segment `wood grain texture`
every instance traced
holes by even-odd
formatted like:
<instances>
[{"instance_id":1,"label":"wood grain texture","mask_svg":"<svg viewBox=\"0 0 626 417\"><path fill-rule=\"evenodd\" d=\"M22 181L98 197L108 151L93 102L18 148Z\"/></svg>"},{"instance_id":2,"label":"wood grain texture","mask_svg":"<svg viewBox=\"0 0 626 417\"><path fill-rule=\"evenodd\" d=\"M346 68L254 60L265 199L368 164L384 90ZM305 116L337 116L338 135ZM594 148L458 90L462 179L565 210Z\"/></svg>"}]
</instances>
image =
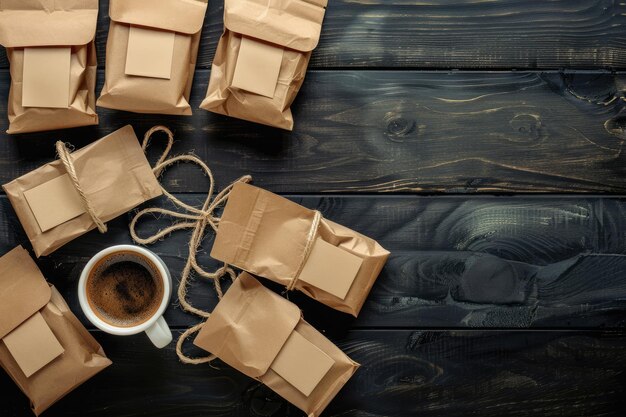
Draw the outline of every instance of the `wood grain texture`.
<instances>
[{"instance_id":1,"label":"wood grain texture","mask_svg":"<svg viewBox=\"0 0 626 417\"><path fill-rule=\"evenodd\" d=\"M198 110L207 88L211 63L222 28L223 0L209 1L191 99L193 117L144 115L100 109L101 126L10 137L5 134L9 75L5 51L0 49L0 183L5 183L54 159L54 141L61 139L81 147L129 123L140 136L154 124L167 124L176 134L175 154L193 151L212 167L220 188L241 175L252 174L257 185L282 194L382 243L392 254L357 320L295 292L288 297L302 308L305 317L363 366L323 415L340 417L433 416L622 416L626 384L626 153L626 2L615 0L330 0L319 47L313 53L309 74L293 107L297 127L290 133ZM218 362L218 367L181 365L172 346L157 351L144 335L114 337L95 330L79 310L76 289L79 273L94 253L113 244L130 243L128 228L132 213L110 222L107 235L91 232L36 262L49 280L63 293L72 309L100 341L115 364L54 406L44 417L97 417L300 416L298 411L257 382ZM164 184L187 203L201 204L208 180L192 167L178 166L165 173ZM19 244L30 245L6 197L0 193L0 255ZM5 373L0 372L0 417L31 417L27 401ZM150 247L163 258L177 277L186 259L188 233L177 233ZM96 40L98 52L98 94L104 80L105 49L108 27L108 0L101 0ZM192 303L210 311L218 301L210 284L197 280L190 289ZM177 335L199 319L182 312L174 298L165 316ZM198 260L209 269L218 265L208 256L213 239L206 238ZM142 225L141 232L148 235L169 223L163 218ZM484 195L523 192L543 195ZM282 292L280 286L264 281L273 291Z\"/></svg>"},{"instance_id":2,"label":"wood grain texture","mask_svg":"<svg viewBox=\"0 0 626 417\"><path fill-rule=\"evenodd\" d=\"M362 366L326 410L324 416L413 416L444 417L462 415L490 416L601 416L618 415L626 389L624 379L626 334L622 332L592 331L445 331L370 330L349 332L333 341ZM46 413L48 417L92 416L96 417L149 415L153 417L242 416L298 416L304 415L257 382L218 362L218 370L206 365L192 366L179 363L171 346L159 351L152 346L145 335L116 337L94 332L113 362L112 366L65 398ZM2 402L3 416L26 416L30 413L26 400L3 372L0 376L0 392L11 400Z\"/></svg>"},{"instance_id":3,"label":"wood grain texture","mask_svg":"<svg viewBox=\"0 0 626 417\"><path fill-rule=\"evenodd\" d=\"M384 327L485 328L623 328L626 324L626 203L625 198L539 197L343 197L290 196L293 200L313 209L318 209L328 218L377 240L393 254L379 278L358 320L330 309L296 292L288 296L300 306L311 323L332 333L336 322L356 328ZM77 300L76 287L81 270L92 255L110 245L132 243L128 231L129 215L109 223L109 232L105 235L93 232L72 242L38 262L46 275L62 292L72 307L86 324ZM187 254L188 233L177 233L150 247L167 263L175 278L180 276ZM2 254L19 243L29 246L7 200L4 196L0 201ZM210 311L218 303L211 284L199 280L189 289L192 303ZM199 321L176 306L169 309L166 316L170 324L179 327L189 326ZM214 239L209 235L198 259L209 271L220 266L208 256ZM162 219L141 223L139 234L146 236L165 226L170 219ZM178 196L190 204L200 204L203 196L186 194Z\"/></svg>"},{"instance_id":4,"label":"wood grain texture","mask_svg":"<svg viewBox=\"0 0 626 417\"><path fill-rule=\"evenodd\" d=\"M439 68L526 69L593 68L618 69L626 67L626 4L617 0L554 0L550 1L510 0L491 1L467 0L438 1L434 0L336 0L329 3L319 46L314 53L311 63L312 68L352 67L357 68ZM199 67L209 68L222 30L223 0L210 1L204 26L198 60ZM108 1L101 0L97 34L99 65L103 68L108 25ZM6 68L8 64L3 50L0 54L0 68Z\"/></svg>"},{"instance_id":5,"label":"wood grain texture","mask_svg":"<svg viewBox=\"0 0 626 417\"><path fill-rule=\"evenodd\" d=\"M0 135L0 182L5 183L49 161L54 155L54 141L62 139L80 147L130 122L140 136L154 124L166 124L174 129L178 140L173 151L177 153L193 150L215 170L218 182L223 185L245 174L252 174L260 186L283 193L358 192L445 192L460 193L483 192L597 192L624 193L626 189L626 155L623 151L626 129L626 75L537 73L480 73L392 71L311 71L294 106L296 128L293 133L257 125L196 109L206 90L209 74L205 70L197 72L192 101L195 113L192 117L144 115L100 109L101 122L99 127L14 136ZM189 169L174 178L168 175L168 186L176 192L203 192L206 186L200 171ZM6 114L6 98L8 94L8 71L0 71L0 114ZM0 120L0 132L7 128L7 120Z\"/></svg>"}]
</instances>

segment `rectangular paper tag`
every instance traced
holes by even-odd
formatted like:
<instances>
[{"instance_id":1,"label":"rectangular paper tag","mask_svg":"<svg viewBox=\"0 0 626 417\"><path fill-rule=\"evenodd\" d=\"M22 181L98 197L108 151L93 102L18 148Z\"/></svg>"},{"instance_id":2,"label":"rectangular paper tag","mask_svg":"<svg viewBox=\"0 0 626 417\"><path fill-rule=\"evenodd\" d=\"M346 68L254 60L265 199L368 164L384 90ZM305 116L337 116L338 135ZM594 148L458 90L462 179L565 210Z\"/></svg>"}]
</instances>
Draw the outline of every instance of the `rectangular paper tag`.
<instances>
[{"instance_id":1,"label":"rectangular paper tag","mask_svg":"<svg viewBox=\"0 0 626 417\"><path fill-rule=\"evenodd\" d=\"M283 56L283 50L282 48L265 43L246 37L242 37L234 74L232 84L232 86L238 88L257 94L271 98L273 98L277 83Z\"/></svg>"},{"instance_id":2,"label":"rectangular paper tag","mask_svg":"<svg viewBox=\"0 0 626 417\"><path fill-rule=\"evenodd\" d=\"M42 232L45 232L84 213L85 209L82 201L68 174L64 174L56 178L24 192L24 196Z\"/></svg>"},{"instance_id":3,"label":"rectangular paper tag","mask_svg":"<svg viewBox=\"0 0 626 417\"><path fill-rule=\"evenodd\" d=\"M285 343L270 367L274 371L306 396L309 396L322 379L328 373L335 361L320 349L294 330Z\"/></svg>"},{"instance_id":4,"label":"rectangular paper tag","mask_svg":"<svg viewBox=\"0 0 626 417\"><path fill-rule=\"evenodd\" d=\"M175 32L144 28L135 26L130 26L125 71L126 75L131 75L155 78L170 79L174 47Z\"/></svg>"},{"instance_id":5,"label":"rectangular paper tag","mask_svg":"<svg viewBox=\"0 0 626 417\"><path fill-rule=\"evenodd\" d=\"M69 108L71 47L26 47L24 51L22 97L22 107Z\"/></svg>"},{"instance_id":6,"label":"rectangular paper tag","mask_svg":"<svg viewBox=\"0 0 626 417\"><path fill-rule=\"evenodd\" d=\"M30 377L64 352L64 349L54 335L41 314L38 312L31 317L2 339L11 354L24 373L26 377Z\"/></svg>"},{"instance_id":7,"label":"rectangular paper tag","mask_svg":"<svg viewBox=\"0 0 626 417\"><path fill-rule=\"evenodd\" d=\"M346 296L361 266L362 262L361 258L347 251L333 245L319 238L317 238L299 277L299 280L306 282L343 300Z\"/></svg>"}]
</instances>

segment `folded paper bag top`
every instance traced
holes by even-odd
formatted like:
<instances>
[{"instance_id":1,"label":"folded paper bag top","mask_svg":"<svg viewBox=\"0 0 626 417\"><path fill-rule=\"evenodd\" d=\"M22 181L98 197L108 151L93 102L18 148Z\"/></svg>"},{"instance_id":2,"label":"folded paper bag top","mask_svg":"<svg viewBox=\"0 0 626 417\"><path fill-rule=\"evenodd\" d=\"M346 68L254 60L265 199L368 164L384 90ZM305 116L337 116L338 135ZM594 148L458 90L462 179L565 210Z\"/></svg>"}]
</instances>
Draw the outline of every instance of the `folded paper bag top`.
<instances>
[{"instance_id":1,"label":"folded paper bag top","mask_svg":"<svg viewBox=\"0 0 626 417\"><path fill-rule=\"evenodd\" d=\"M191 108L188 102L192 84L201 32L207 7L207 0L163 0L156 2L152 0L110 0L109 14L111 22L107 44L105 83L97 103L98 106L142 113L154 113L184 115L191 115Z\"/></svg>"},{"instance_id":2,"label":"folded paper bag top","mask_svg":"<svg viewBox=\"0 0 626 417\"><path fill-rule=\"evenodd\" d=\"M0 258L0 296L2 300L0 304L0 339L2 339L23 322L46 305L50 301L51 290L35 263L31 260L27 251L21 247L17 247L4 256Z\"/></svg>"},{"instance_id":3,"label":"folded paper bag top","mask_svg":"<svg viewBox=\"0 0 626 417\"><path fill-rule=\"evenodd\" d=\"M303 320L297 306L261 285L255 278L243 272L234 282L205 323L193 344L212 353L229 365L250 377L256 378L287 400L311 416L318 416L355 372L359 365L354 362L323 335Z\"/></svg>"},{"instance_id":4,"label":"folded paper bag top","mask_svg":"<svg viewBox=\"0 0 626 417\"><path fill-rule=\"evenodd\" d=\"M318 44L327 1L314 1L298 0L276 1L252 0L225 0L224 17L224 24L227 29L242 35L284 47L302 52L311 52Z\"/></svg>"},{"instance_id":5,"label":"folded paper bag top","mask_svg":"<svg viewBox=\"0 0 626 417\"><path fill-rule=\"evenodd\" d=\"M199 107L210 111L289 130L293 128L293 119L290 107L302 85L312 50L318 45L327 0L295 0L275 1L253 0L224 0L224 33L221 37L213 64L207 95Z\"/></svg>"},{"instance_id":6,"label":"folded paper bag top","mask_svg":"<svg viewBox=\"0 0 626 417\"><path fill-rule=\"evenodd\" d=\"M0 258L0 365L30 399L33 411L38 415L75 388L111 364L98 344L71 312L69 308L57 290L49 286L27 251L20 246Z\"/></svg>"},{"instance_id":7,"label":"folded paper bag top","mask_svg":"<svg viewBox=\"0 0 626 417\"><path fill-rule=\"evenodd\" d=\"M7 55L11 65L11 85L8 107L9 126L8 133L21 133L98 124L98 118L95 109L96 58L94 42L98 10L98 0L84 0L80 2L73 0L39 1L5 0L0 3L0 43L7 48Z\"/></svg>"},{"instance_id":8,"label":"folded paper bag top","mask_svg":"<svg viewBox=\"0 0 626 417\"><path fill-rule=\"evenodd\" d=\"M65 164L60 160L56 160L10 182L3 187L24 229L32 244L37 256L47 255L73 239L99 226L97 219L106 222L128 211L146 201L163 193L131 126L126 126L105 137L69 155L79 183L92 210L86 206L68 172ZM95 218L90 213L95 214Z\"/></svg>"},{"instance_id":9,"label":"folded paper bag top","mask_svg":"<svg viewBox=\"0 0 626 417\"><path fill-rule=\"evenodd\" d=\"M352 230L323 218L320 214L270 192L248 184L235 184L221 218L211 256L239 268L285 285L289 289L297 289L333 308L357 316L364 302L390 253L375 241Z\"/></svg>"},{"instance_id":10,"label":"folded paper bag top","mask_svg":"<svg viewBox=\"0 0 626 417\"><path fill-rule=\"evenodd\" d=\"M0 6L0 43L7 48L12 48L36 46L52 46L85 45L94 39L98 12L98 0L83 0L79 2L72 0L46 0L36 1L14 0L3 0Z\"/></svg>"}]
</instances>

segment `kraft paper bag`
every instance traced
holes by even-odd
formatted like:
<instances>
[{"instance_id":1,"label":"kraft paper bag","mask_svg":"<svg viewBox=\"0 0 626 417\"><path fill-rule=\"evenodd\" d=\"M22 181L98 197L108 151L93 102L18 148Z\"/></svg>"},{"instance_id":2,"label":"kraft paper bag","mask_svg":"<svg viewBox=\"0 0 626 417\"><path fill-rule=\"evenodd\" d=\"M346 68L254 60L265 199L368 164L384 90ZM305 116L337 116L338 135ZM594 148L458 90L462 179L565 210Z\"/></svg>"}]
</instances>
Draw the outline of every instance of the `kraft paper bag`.
<instances>
[{"instance_id":1,"label":"kraft paper bag","mask_svg":"<svg viewBox=\"0 0 626 417\"><path fill-rule=\"evenodd\" d=\"M103 107L140 113L152 113L178 115L192 115L189 100L202 28L208 0L110 0L109 7L110 23L106 52L105 84L96 105Z\"/></svg>"},{"instance_id":2,"label":"kraft paper bag","mask_svg":"<svg viewBox=\"0 0 626 417\"><path fill-rule=\"evenodd\" d=\"M248 184L236 183L232 190L220 221L211 255L214 258L259 276L264 277L284 285L289 289L296 289L335 309L357 316L364 302L390 253L375 241L348 228L323 218L318 211L311 210L270 192Z\"/></svg>"},{"instance_id":3,"label":"kraft paper bag","mask_svg":"<svg viewBox=\"0 0 626 417\"><path fill-rule=\"evenodd\" d=\"M98 124L98 117L95 110L96 54L94 42L98 10L98 0L1 0L0 5L0 43L5 47L10 64L11 83L8 101L9 134L51 130Z\"/></svg>"},{"instance_id":4,"label":"kraft paper bag","mask_svg":"<svg viewBox=\"0 0 626 417\"><path fill-rule=\"evenodd\" d=\"M301 313L297 306L261 285L255 278L243 272L234 282L206 321L195 340L195 345L215 355L227 364L248 376L259 380L288 401L311 416L319 416L355 372L359 366L323 335L301 318Z\"/></svg>"},{"instance_id":5,"label":"kraft paper bag","mask_svg":"<svg viewBox=\"0 0 626 417\"><path fill-rule=\"evenodd\" d=\"M26 250L19 246L0 258L0 365L30 400L32 409L37 416L77 387L113 363L106 357L102 348L73 314L59 292L53 286L49 286L42 274Z\"/></svg>"},{"instance_id":6,"label":"kraft paper bag","mask_svg":"<svg viewBox=\"0 0 626 417\"><path fill-rule=\"evenodd\" d=\"M131 126L128 125L68 156L86 199L82 198L67 166L62 160L56 160L10 182L3 187L38 257L49 254L70 241L97 227L102 232L107 231L104 223L130 210L146 201L162 194L161 188Z\"/></svg>"},{"instance_id":7,"label":"kraft paper bag","mask_svg":"<svg viewBox=\"0 0 626 417\"><path fill-rule=\"evenodd\" d=\"M312 51L318 45L327 0L224 0L224 32L220 39L212 67L207 95L199 107L205 110L292 131L294 123L290 107L303 82Z\"/></svg>"}]
</instances>

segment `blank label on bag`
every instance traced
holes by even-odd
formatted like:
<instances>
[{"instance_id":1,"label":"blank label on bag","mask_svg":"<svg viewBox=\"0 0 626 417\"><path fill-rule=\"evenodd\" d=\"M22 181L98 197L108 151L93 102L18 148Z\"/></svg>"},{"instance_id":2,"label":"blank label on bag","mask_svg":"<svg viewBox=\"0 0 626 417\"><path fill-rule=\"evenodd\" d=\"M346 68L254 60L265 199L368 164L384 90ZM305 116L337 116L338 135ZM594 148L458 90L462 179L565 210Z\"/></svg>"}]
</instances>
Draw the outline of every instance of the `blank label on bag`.
<instances>
[{"instance_id":1,"label":"blank label on bag","mask_svg":"<svg viewBox=\"0 0 626 417\"><path fill-rule=\"evenodd\" d=\"M170 79L171 75L175 36L174 32L144 28L135 26L131 26L129 32L128 45L125 70L125 74L139 76L155 78Z\"/></svg>"},{"instance_id":2,"label":"blank label on bag","mask_svg":"<svg viewBox=\"0 0 626 417\"><path fill-rule=\"evenodd\" d=\"M232 84L232 86L246 91L261 95L266 97L273 98L275 91L282 62L283 54L283 49L275 46L246 37L242 37L234 74Z\"/></svg>"},{"instance_id":3,"label":"blank label on bag","mask_svg":"<svg viewBox=\"0 0 626 417\"><path fill-rule=\"evenodd\" d=\"M68 108L70 92L70 73L71 47L35 47L24 49L22 97L22 107Z\"/></svg>"},{"instance_id":4,"label":"blank label on bag","mask_svg":"<svg viewBox=\"0 0 626 417\"><path fill-rule=\"evenodd\" d=\"M64 174L24 192L24 196L42 232L45 232L84 213L85 209L81 198L78 192L74 186L68 174Z\"/></svg>"},{"instance_id":5,"label":"blank label on bag","mask_svg":"<svg viewBox=\"0 0 626 417\"><path fill-rule=\"evenodd\" d=\"M335 363L334 360L323 351L294 330L291 334L274 360L270 368L306 396L309 396Z\"/></svg>"},{"instance_id":6,"label":"blank label on bag","mask_svg":"<svg viewBox=\"0 0 626 417\"><path fill-rule=\"evenodd\" d=\"M362 264L363 259L339 247L334 246L320 238L317 238L309 256L300 274L299 279L344 300Z\"/></svg>"},{"instance_id":7,"label":"blank label on bag","mask_svg":"<svg viewBox=\"0 0 626 417\"><path fill-rule=\"evenodd\" d=\"M31 317L2 339L7 348L27 378L31 376L45 366L65 351L51 330L41 314L38 312Z\"/></svg>"}]
</instances>

